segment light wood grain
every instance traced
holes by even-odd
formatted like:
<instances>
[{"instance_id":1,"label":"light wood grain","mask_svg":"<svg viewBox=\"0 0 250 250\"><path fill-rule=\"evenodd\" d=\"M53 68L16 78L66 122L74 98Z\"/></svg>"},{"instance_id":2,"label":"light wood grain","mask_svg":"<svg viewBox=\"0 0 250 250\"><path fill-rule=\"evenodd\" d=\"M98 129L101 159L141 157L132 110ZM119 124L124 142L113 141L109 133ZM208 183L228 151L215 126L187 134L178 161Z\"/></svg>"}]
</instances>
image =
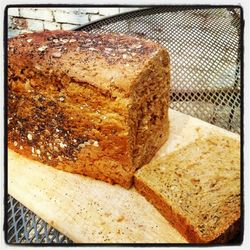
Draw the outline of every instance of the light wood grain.
<instances>
[{"instance_id":1,"label":"light wood grain","mask_svg":"<svg viewBox=\"0 0 250 250\"><path fill-rule=\"evenodd\" d=\"M145 243L149 242L156 243L160 242L169 243L185 243L186 241L161 215L157 210L140 195L136 192L134 188L127 190L117 185L112 185L83 176L67 173L28 159L9 150L8 155L8 190L11 195L39 216L75 242L80 243L100 243L104 242L121 243ZM170 137L167 143L160 149L155 158L160 157L185 145L191 142L197 138L206 136L211 133L221 133L239 139L239 135L234 134L191 117L175 111L170 110Z\"/></svg>"}]
</instances>

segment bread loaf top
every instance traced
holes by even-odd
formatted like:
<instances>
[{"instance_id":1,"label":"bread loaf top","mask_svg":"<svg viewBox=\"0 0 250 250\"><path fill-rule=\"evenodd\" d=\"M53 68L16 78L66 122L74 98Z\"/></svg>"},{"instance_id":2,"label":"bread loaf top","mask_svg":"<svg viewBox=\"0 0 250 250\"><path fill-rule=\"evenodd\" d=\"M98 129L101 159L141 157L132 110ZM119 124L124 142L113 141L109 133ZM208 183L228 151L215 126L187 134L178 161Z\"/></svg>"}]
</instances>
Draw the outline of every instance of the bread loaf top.
<instances>
[{"instance_id":1,"label":"bread loaf top","mask_svg":"<svg viewBox=\"0 0 250 250\"><path fill-rule=\"evenodd\" d=\"M24 34L9 39L8 44L8 62L10 66L16 70L29 69L31 72L49 75L55 75L61 78L65 75L73 79L77 82L86 82L105 91L109 91L117 88L125 94L129 94L134 79L142 69L149 59L153 57L158 51L163 49L160 45L151 41L146 39L119 34L112 33L106 34L93 34L82 31L64 31L58 30L56 31L47 31Z\"/></svg>"}]
</instances>

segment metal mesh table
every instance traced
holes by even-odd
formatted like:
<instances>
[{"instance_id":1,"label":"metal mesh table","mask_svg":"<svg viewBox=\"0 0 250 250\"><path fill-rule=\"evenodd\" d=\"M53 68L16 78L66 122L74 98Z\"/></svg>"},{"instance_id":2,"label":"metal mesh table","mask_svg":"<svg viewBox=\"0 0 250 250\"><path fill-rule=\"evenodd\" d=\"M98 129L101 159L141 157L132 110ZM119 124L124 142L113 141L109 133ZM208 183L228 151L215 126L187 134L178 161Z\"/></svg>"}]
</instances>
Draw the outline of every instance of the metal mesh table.
<instances>
[{"instance_id":1,"label":"metal mesh table","mask_svg":"<svg viewBox=\"0 0 250 250\"><path fill-rule=\"evenodd\" d=\"M236 133L240 133L241 81L240 77L241 73L241 12L239 8L197 8L187 7L162 7L148 8L111 17L82 26L77 29L95 33L110 32L120 32L149 38L162 44L169 50L171 61L171 71L172 83L170 107L174 109L201 119ZM7 238L9 243L72 243L69 239L47 224L13 198L8 195L7 214Z\"/></svg>"}]
</instances>

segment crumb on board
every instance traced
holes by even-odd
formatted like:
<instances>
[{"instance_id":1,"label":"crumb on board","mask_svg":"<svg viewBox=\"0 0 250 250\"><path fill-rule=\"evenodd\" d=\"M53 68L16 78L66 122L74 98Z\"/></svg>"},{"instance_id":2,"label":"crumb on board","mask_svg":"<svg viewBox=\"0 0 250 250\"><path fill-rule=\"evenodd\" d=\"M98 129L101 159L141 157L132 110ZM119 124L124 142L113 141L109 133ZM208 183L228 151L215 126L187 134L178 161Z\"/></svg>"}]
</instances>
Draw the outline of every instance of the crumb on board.
<instances>
[{"instance_id":1,"label":"crumb on board","mask_svg":"<svg viewBox=\"0 0 250 250\"><path fill-rule=\"evenodd\" d=\"M199 133L201 128L200 127L198 127L194 129L197 131L195 132Z\"/></svg>"},{"instance_id":2,"label":"crumb on board","mask_svg":"<svg viewBox=\"0 0 250 250\"><path fill-rule=\"evenodd\" d=\"M117 222L121 222L126 218L122 215L121 215L117 218Z\"/></svg>"}]
</instances>

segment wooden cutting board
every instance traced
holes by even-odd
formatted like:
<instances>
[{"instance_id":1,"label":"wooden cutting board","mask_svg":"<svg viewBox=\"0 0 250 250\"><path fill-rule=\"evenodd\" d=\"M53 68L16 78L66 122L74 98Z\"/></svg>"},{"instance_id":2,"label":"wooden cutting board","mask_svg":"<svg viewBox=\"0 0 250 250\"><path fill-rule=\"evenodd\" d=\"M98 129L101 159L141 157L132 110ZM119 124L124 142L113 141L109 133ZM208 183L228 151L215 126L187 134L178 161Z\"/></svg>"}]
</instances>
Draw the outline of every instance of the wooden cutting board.
<instances>
[{"instance_id":1,"label":"wooden cutting board","mask_svg":"<svg viewBox=\"0 0 250 250\"><path fill-rule=\"evenodd\" d=\"M145 198L138 194L134 188L127 190L117 185L111 185L101 181L78 175L67 173L25 158L9 149L8 158L8 192L15 198L51 225L77 243L162 243L186 243L186 241L161 215ZM211 133L227 135L239 140L239 135L237 135L187 115L181 113L176 111L170 110L170 136L168 141L158 152L154 158L160 157L172 151L176 150L200 137L204 137Z\"/></svg>"}]
</instances>

